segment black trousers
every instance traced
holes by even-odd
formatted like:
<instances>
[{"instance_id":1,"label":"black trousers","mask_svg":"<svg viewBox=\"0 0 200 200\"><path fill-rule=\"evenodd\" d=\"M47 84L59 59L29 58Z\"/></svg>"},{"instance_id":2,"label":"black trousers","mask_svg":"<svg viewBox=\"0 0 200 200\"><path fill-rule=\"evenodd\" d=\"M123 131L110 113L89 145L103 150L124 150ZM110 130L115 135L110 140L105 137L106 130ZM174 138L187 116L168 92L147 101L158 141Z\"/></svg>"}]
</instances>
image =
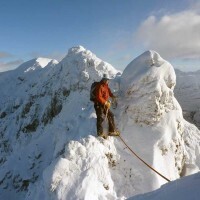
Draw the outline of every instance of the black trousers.
<instances>
[{"instance_id":1,"label":"black trousers","mask_svg":"<svg viewBox=\"0 0 200 200\"><path fill-rule=\"evenodd\" d=\"M94 106L96 112L97 118L97 124L96 122L97 128L97 135L99 135L103 133L103 121L107 119L105 119L106 115L106 111L107 113L108 125L109 126L108 129L109 132L113 132L115 131L115 127L114 116L112 112L111 112L109 108L107 112L107 109L104 105L103 105L99 103L95 103Z\"/></svg>"}]
</instances>

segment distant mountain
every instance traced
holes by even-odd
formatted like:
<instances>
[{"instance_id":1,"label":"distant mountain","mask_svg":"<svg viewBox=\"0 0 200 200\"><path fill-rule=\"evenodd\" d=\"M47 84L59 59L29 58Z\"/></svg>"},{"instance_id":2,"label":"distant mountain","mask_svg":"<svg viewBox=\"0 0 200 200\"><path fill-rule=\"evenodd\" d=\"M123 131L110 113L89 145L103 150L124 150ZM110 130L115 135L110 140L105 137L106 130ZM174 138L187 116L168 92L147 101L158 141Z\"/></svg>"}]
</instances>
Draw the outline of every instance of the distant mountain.
<instances>
[{"instance_id":1,"label":"distant mountain","mask_svg":"<svg viewBox=\"0 0 200 200\"><path fill-rule=\"evenodd\" d=\"M40 58L26 62L13 71L0 73L0 167L0 199L31 200L47 200L51 199L74 200L80 199L91 200L123 199L159 188L167 181L156 174L148 168L129 152L119 137L109 137L105 140L96 136L96 116L93 105L89 98L91 84L95 81L99 81L106 72L111 78L110 85L112 90L118 97L118 106L113 111L116 118L116 123L122 137L131 148L147 162L166 177L172 180L197 172L200 166L199 160L200 156L200 131L193 125L183 119L181 107L175 98L173 92L176 82L176 77L173 67L166 61L161 58L159 54L153 51L147 51L132 61L122 73L109 64L103 61L90 51L80 46L71 48L65 58L59 63L55 60ZM104 120L104 128L106 132L106 125Z\"/></svg>"},{"instance_id":2,"label":"distant mountain","mask_svg":"<svg viewBox=\"0 0 200 200\"><path fill-rule=\"evenodd\" d=\"M200 128L200 70L195 72L183 72L179 70L176 70L177 83L175 89L175 95L181 106L183 110L183 114L186 120L196 125Z\"/></svg>"}]
</instances>

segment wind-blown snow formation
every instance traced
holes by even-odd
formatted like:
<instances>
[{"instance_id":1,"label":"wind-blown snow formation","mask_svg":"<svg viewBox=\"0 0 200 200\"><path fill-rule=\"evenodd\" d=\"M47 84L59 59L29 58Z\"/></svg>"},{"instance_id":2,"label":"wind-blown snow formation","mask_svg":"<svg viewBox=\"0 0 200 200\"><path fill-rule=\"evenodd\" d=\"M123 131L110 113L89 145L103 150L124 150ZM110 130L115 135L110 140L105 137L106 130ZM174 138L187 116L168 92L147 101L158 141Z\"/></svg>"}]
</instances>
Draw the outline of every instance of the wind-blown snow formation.
<instances>
[{"instance_id":1,"label":"wind-blown snow formation","mask_svg":"<svg viewBox=\"0 0 200 200\"><path fill-rule=\"evenodd\" d=\"M176 109L178 106L173 97L173 90L176 82L175 73L171 65L164 60L155 52L151 51L148 51L143 54L131 62L126 68L123 73L121 82L121 86L125 96L128 97L126 100L130 98L132 99L127 109L132 110L135 118L135 122L143 122L147 124L153 124L161 119L162 115L168 111Z\"/></svg>"},{"instance_id":2,"label":"wind-blown snow formation","mask_svg":"<svg viewBox=\"0 0 200 200\"><path fill-rule=\"evenodd\" d=\"M199 130L188 123L183 118L181 108L174 97L173 89L176 83L175 73L172 66L164 60L155 51L148 51L143 54L131 62L124 71L121 77L121 86L124 99L121 104L121 113L120 117L122 120L121 130L128 140L132 148L137 150L142 157L144 158L160 172L167 177L172 180L184 175L192 168L198 171L199 165L197 157L199 157ZM150 184L154 189L163 183L163 179L152 174L147 170L145 170L145 177L152 176L143 182L140 186L148 188ZM142 169L139 165L136 169ZM195 154L194 149L198 149ZM153 152L150 157L149 152ZM194 145L192 148L191 141ZM189 144L186 143L190 140ZM194 138L191 140L188 138Z\"/></svg>"},{"instance_id":3,"label":"wind-blown snow formation","mask_svg":"<svg viewBox=\"0 0 200 200\"><path fill-rule=\"evenodd\" d=\"M92 82L100 80L103 74L107 73L112 79L110 86L118 97L118 108L113 110L116 117L116 123L125 142L146 161L171 180L199 171L200 164L198 160L200 156L199 150L200 134L198 129L183 119L181 108L174 97L173 89L176 83L176 77L172 66L153 51L147 51L129 64L122 74L109 64L96 57L93 53L80 46L69 49L67 56L60 62L41 58L26 62L17 69L9 72L0 73L0 90L1 94L0 117L1 156L0 161L0 182L1 188L0 199L24 199L28 200L37 199L47 200L51 199L74 200L80 199L93 200L97 199L106 200L123 199L159 188L166 181L145 166L128 151L118 137L110 137L106 140L96 137L96 115L92 104L89 100L89 92Z\"/></svg>"}]
</instances>

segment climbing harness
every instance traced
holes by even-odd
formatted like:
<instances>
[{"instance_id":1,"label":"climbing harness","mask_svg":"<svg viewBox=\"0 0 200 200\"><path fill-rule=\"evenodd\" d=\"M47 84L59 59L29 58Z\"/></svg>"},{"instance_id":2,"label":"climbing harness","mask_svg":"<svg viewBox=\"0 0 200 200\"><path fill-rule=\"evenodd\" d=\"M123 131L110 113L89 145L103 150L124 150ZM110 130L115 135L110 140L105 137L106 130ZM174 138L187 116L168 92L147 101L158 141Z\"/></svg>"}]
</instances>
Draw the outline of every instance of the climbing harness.
<instances>
[{"instance_id":1,"label":"climbing harness","mask_svg":"<svg viewBox=\"0 0 200 200\"><path fill-rule=\"evenodd\" d=\"M120 135L118 136L128 149L141 161L148 167L156 173L167 181L170 182L170 180L156 170L147 163L136 154L126 143Z\"/></svg>"}]
</instances>

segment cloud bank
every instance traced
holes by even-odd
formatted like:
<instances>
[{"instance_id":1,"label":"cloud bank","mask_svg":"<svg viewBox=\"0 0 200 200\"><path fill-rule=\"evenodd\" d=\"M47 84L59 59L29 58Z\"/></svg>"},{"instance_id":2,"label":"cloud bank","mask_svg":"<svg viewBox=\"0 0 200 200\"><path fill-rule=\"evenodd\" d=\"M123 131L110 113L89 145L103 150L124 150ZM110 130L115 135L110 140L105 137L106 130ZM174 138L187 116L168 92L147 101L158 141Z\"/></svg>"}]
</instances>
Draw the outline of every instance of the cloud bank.
<instances>
[{"instance_id":1,"label":"cloud bank","mask_svg":"<svg viewBox=\"0 0 200 200\"><path fill-rule=\"evenodd\" d=\"M2 51L0 51L0 59L5 58L9 58L13 56L9 53Z\"/></svg>"},{"instance_id":2,"label":"cloud bank","mask_svg":"<svg viewBox=\"0 0 200 200\"><path fill-rule=\"evenodd\" d=\"M19 66L19 65L23 63L23 60L17 60L13 61L5 62L0 62L0 72L2 72L14 69Z\"/></svg>"},{"instance_id":3,"label":"cloud bank","mask_svg":"<svg viewBox=\"0 0 200 200\"><path fill-rule=\"evenodd\" d=\"M158 51L162 56L168 59L178 58L181 59L200 59L200 15L198 11L194 9L195 10L190 10L177 13L176 14L166 15L160 18L153 16L148 17L139 27L134 37L134 41L143 46L144 48L151 49Z\"/></svg>"}]
</instances>

